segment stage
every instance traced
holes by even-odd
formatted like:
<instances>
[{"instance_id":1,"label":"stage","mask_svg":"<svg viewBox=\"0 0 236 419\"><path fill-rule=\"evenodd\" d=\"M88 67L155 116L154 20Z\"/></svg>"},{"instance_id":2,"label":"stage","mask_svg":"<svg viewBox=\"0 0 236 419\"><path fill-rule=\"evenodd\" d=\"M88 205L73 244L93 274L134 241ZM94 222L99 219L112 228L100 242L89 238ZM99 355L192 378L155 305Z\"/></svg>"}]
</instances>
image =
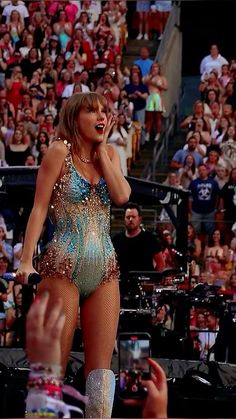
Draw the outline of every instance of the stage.
<instances>
[{"instance_id":1,"label":"stage","mask_svg":"<svg viewBox=\"0 0 236 419\"><path fill-rule=\"evenodd\" d=\"M177 360L159 358L161 359L156 359L164 369L168 378L169 397L168 412L170 417L203 417L207 418L220 417L231 418L235 417L236 407L236 365L231 364L210 362L211 363L204 363L199 361ZM28 363L23 349L0 348L0 417L23 417L24 413L24 401L28 370ZM70 377L74 377L83 364L84 357L82 352L71 352L68 373ZM140 412L134 410L123 406L117 396L114 405L113 417L138 417ZM114 353L112 361L112 369L116 374L118 371L118 357Z\"/></svg>"}]
</instances>

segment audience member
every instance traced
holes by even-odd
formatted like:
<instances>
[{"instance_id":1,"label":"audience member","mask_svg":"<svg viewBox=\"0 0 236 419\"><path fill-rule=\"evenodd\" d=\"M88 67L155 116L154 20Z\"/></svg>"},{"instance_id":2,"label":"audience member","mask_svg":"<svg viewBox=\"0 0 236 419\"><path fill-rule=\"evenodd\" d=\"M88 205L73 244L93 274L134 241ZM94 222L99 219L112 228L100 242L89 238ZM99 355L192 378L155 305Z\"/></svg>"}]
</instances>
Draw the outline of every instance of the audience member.
<instances>
[{"instance_id":1,"label":"audience member","mask_svg":"<svg viewBox=\"0 0 236 419\"><path fill-rule=\"evenodd\" d=\"M216 70L218 74L218 77L221 76L221 71L222 65L227 64L228 64L228 62L219 52L218 46L214 44L212 44L210 50L210 55L205 56L202 60L200 66L200 74L204 77L205 75L210 73L211 71Z\"/></svg>"}]
</instances>

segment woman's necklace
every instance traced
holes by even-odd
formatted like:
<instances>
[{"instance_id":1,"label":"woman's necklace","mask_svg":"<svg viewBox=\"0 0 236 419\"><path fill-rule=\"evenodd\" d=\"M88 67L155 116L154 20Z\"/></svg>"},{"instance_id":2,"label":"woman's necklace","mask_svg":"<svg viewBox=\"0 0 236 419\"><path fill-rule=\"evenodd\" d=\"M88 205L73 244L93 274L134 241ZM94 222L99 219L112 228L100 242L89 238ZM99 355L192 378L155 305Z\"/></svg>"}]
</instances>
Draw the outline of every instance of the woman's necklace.
<instances>
[{"instance_id":1,"label":"woman's necklace","mask_svg":"<svg viewBox=\"0 0 236 419\"><path fill-rule=\"evenodd\" d=\"M89 159L81 155L77 155L80 160L84 163L86 164L90 164L93 163L93 159Z\"/></svg>"}]
</instances>

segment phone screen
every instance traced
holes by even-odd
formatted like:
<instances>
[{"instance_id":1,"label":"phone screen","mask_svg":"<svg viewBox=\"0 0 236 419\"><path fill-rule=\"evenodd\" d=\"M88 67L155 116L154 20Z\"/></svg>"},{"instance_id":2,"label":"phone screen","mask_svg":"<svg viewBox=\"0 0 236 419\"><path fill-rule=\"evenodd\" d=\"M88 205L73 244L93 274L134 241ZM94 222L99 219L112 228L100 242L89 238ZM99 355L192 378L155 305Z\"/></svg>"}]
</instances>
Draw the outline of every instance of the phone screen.
<instances>
[{"instance_id":1,"label":"phone screen","mask_svg":"<svg viewBox=\"0 0 236 419\"><path fill-rule=\"evenodd\" d=\"M142 333L143 334L124 334L119 335L119 382L120 398L144 398L146 395L146 390L142 383L142 379L150 379L150 367L146 359L150 356L150 335Z\"/></svg>"}]
</instances>

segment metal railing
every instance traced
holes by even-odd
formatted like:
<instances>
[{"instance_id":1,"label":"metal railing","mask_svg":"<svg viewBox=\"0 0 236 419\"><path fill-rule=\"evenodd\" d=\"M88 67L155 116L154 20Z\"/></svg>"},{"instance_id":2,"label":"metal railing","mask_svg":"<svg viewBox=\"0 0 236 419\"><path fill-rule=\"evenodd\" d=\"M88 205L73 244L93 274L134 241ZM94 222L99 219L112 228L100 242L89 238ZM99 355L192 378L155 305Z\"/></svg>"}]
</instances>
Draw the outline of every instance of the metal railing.
<instances>
[{"instance_id":1,"label":"metal railing","mask_svg":"<svg viewBox=\"0 0 236 419\"><path fill-rule=\"evenodd\" d=\"M152 160L148 162L143 171L141 175L141 178L148 181L156 181L156 173L158 164L163 165L167 163L169 144L170 140L173 136L176 127L177 107L178 106L174 105L170 114L167 118L164 118L163 124L163 128L159 139L153 147Z\"/></svg>"}]
</instances>

